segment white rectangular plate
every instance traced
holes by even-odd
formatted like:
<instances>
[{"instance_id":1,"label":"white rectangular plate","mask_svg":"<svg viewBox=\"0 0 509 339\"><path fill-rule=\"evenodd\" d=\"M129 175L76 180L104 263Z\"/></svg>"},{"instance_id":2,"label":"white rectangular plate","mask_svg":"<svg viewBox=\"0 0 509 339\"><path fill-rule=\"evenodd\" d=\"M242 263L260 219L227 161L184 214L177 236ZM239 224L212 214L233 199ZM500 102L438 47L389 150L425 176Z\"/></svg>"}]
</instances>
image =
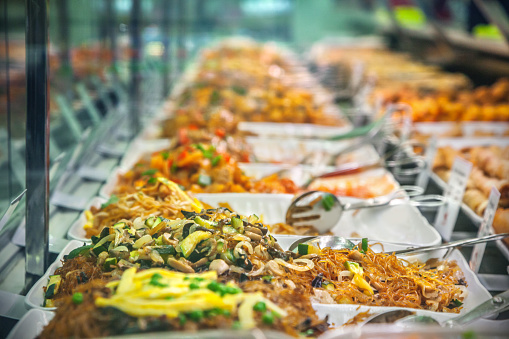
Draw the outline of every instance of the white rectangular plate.
<instances>
[{"instance_id":1,"label":"white rectangular plate","mask_svg":"<svg viewBox=\"0 0 509 339\"><path fill-rule=\"evenodd\" d=\"M247 176L257 179L264 177L277 172L283 169L289 169L297 167L298 168L290 173L290 179L294 180L297 184L301 184L303 175L310 175L314 173L318 170L322 173L333 170L333 167L325 167L320 169L314 169L309 166L294 166L286 164L254 163L239 163L239 166ZM118 182L118 176L126 173L128 169L118 167L113 169L107 180L101 187L98 195L107 199L110 197ZM372 177L380 177L387 175L389 182L394 185L395 189L399 189L399 185L390 172L383 168L373 169L349 176L349 178L358 178L360 179ZM338 180L345 180L340 177Z\"/></svg>"},{"instance_id":2,"label":"white rectangular plate","mask_svg":"<svg viewBox=\"0 0 509 339\"><path fill-rule=\"evenodd\" d=\"M39 336L45 326L52 320L54 316L54 312L39 310L41 309L31 309L21 318L8 335L7 339L33 339Z\"/></svg>"},{"instance_id":3,"label":"white rectangular plate","mask_svg":"<svg viewBox=\"0 0 509 339\"><path fill-rule=\"evenodd\" d=\"M346 211L339 222L332 230L334 235L346 237L366 237L371 240L386 241L426 246L439 244L442 240L439 234L420 213L417 208L409 205L400 205L398 206L363 209L356 211ZM287 210L293 199L292 195L284 194L260 194L238 193L227 193L225 194L195 194L197 198L215 207L221 202L227 202L238 213L245 215L255 214L261 217L264 223L270 224L284 222ZM285 240L293 238L295 236L278 235L278 239ZM358 199L344 197L340 199L345 202L358 201Z\"/></svg>"},{"instance_id":4,"label":"white rectangular plate","mask_svg":"<svg viewBox=\"0 0 509 339\"><path fill-rule=\"evenodd\" d=\"M463 308L460 313L463 314L492 297L480 282L474 272L472 272L463 256L458 250L454 250L447 260L455 260L463 272L468 285L468 295L464 301ZM406 309L398 307L383 307L365 306L351 305L313 304L314 309L317 311L318 316L323 317L329 314L329 321L337 327L339 327L359 313L367 311L374 313L398 309ZM459 314L449 313L435 312L424 310L415 310L418 315L425 315L433 317L440 322L456 317ZM405 249L406 245L384 243L384 251ZM436 252L416 256L421 262L437 256Z\"/></svg>"},{"instance_id":5,"label":"white rectangular plate","mask_svg":"<svg viewBox=\"0 0 509 339\"><path fill-rule=\"evenodd\" d=\"M468 284L468 295L465 300L461 314L469 310L492 297L488 291L484 288L475 275L470 269L465 259L458 250L454 250L448 259L451 260L456 260L463 273ZM27 307L48 311L55 308L45 308L41 306L43 302L43 287L47 282L49 275L53 274L56 269L61 266L61 259L67 254L74 249L80 247L83 243L76 241L71 241L67 247L60 253L56 260L48 269L45 274L32 288L27 295L25 301ZM360 312L369 310L373 311L380 311L392 309L387 307L373 307L353 305L334 305L314 304L314 307L320 317L330 314L330 321L339 326ZM455 316L455 314L440 313L428 311L419 311L418 309L417 314L433 315L438 320L445 320ZM408 245L397 244L393 243L384 243L384 250L389 251L403 249L408 247ZM423 261L438 255L443 255L443 250L442 253L430 253L414 256L413 258ZM286 244L281 243L283 249L287 249ZM376 246L374 250L381 250L380 246ZM411 260L411 256L407 256L406 259ZM280 236L276 236L279 242ZM354 242L360 240L355 238Z\"/></svg>"},{"instance_id":6,"label":"white rectangular plate","mask_svg":"<svg viewBox=\"0 0 509 339\"><path fill-rule=\"evenodd\" d=\"M124 155L120 163L120 167L125 169L129 169L133 167L144 155L148 154L168 148L171 144L171 139L160 139L148 140L137 139L131 143Z\"/></svg>"},{"instance_id":7,"label":"white rectangular plate","mask_svg":"<svg viewBox=\"0 0 509 339\"><path fill-rule=\"evenodd\" d=\"M121 175L125 174L128 170L129 169L119 168L121 167L117 167L112 170L112 171L106 182L102 185L99 191L99 195L104 198L108 199L111 195L115 188L118 182L118 176Z\"/></svg>"},{"instance_id":8,"label":"white rectangular plate","mask_svg":"<svg viewBox=\"0 0 509 339\"><path fill-rule=\"evenodd\" d=\"M67 236L68 238L82 242L90 243L92 239L86 238L86 233L83 227L86 224L87 220L83 211L74 222L68 231ZM98 208L108 200L102 197L95 197L86 205L88 206L84 209L89 211L92 206Z\"/></svg>"},{"instance_id":9,"label":"white rectangular plate","mask_svg":"<svg viewBox=\"0 0 509 339\"><path fill-rule=\"evenodd\" d=\"M467 147L482 146L509 146L509 137L501 137L497 138L491 137L481 137L479 138L442 138L438 139L437 143L437 147L443 147L447 146L451 147L455 149L459 149Z\"/></svg>"},{"instance_id":10,"label":"white rectangular plate","mask_svg":"<svg viewBox=\"0 0 509 339\"><path fill-rule=\"evenodd\" d=\"M440 243L441 239L439 234L420 213L417 208L409 205L400 205L387 208L375 208L360 210L358 212L350 211L345 212L337 226L332 229L334 235L346 237L365 237L382 241L391 241L416 245L435 245ZM256 214L262 218L264 223L271 224L284 222L287 209L294 197L289 194L261 194L239 193L220 193L218 194L194 194L198 199L214 207L218 207L218 203L228 203L237 212L244 215ZM91 242L85 236L84 226L86 222L85 214L81 213L68 232L68 238L85 242ZM98 207L107 200L100 197L94 197L88 205L87 210L92 206ZM344 202L358 201L358 199L343 197Z\"/></svg>"},{"instance_id":11,"label":"white rectangular plate","mask_svg":"<svg viewBox=\"0 0 509 339\"><path fill-rule=\"evenodd\" d=\"M56 309L53 307L42 307L44 301L43 288L47 283L50 275L54 273L56 269L62 266L61 261L65 255L69 254L72 250L79 247L83 245L83 242L72 240L67 245L60 253L55 261L49 267L46 272L32 287L26 296L25 301L25 306L30 309L32 308L50 311Z\"/></svg>"},{"instance_id":12,"label":"white rectangular plate","mask_svg":"<svg viewBox=\"0 0 509 339\"><path fill-rule=\"evenodd\" d=\"M321 138L330 137L348 132L353 128L349 125L343 126L325 126L310 124L284 123L262 122L240 122L238 126L239 130L253 133L259 136L266 136L264 137L273 136L290 138L288 137L317 138Z\"/></svg>"},{"instance_id":13,"label":"white rectangular plate","mask_svg":"<svg viewBox=\"0 0 509 339\"><path fill-rule=\"evenodd\" d=\"M341 151L352 145L353 141L349 140L339 141L331 141L311 139L300 139L276 137L247 137L246 140L252 149L253 155L257 162L268 163L284 163L295 164L299 163L309 155L317 153L336 154ZM364 163L372 162L380 158L372 145L366 145L346 154L342 155L340 160L343 164L349 162Z\"/></svg>"},{"instance_id":14,"label":"white rectangular plate","mask_svg":"<svg viewBox=\"0 0 509 339\"><path fill-rule=\"evenodd\" d=\"M502 136L509 131L509 123L505 122L463 122L459 123L453 122L422 122L413 124L413 128L420 133L430 135L435 135L440 136L452 132L455 127L459 124L462 133L462 137L467 138L478 138L476 135L478 132L485 133L491 133L495 136ZM479 137L480 139L485 137Z\"/></svg>"}]
</instances>

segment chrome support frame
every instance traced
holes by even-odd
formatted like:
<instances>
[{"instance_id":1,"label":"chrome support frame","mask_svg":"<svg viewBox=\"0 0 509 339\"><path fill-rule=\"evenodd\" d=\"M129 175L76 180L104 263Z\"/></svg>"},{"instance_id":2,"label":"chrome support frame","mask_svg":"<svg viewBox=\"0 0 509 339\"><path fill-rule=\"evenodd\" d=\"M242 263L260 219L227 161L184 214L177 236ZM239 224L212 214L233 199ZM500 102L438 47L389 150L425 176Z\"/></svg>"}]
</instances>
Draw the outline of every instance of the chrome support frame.
<instances>
[{"instance_id":1,"label":"chrome support frame","mask_svg":"<svg viewBox=\"0 0 509 339\"><path fill-rule=\"evenodd\" d=\"M141 18L142 13L140 0L132 0L131 17L131 25L130 29L131 49L130 72L131 81L129 89L130 101L129 113L131 138L134 138L139 132L141 128L140 119L139 115L141 111L140 84L142 80L140 71L142 47L140 30Z\"/></svg>"},{"instance_id":2,"label":"chrome support frame","mask_svg":"<svg viewBox=\"0 0 509 339\"><path fill-rule=\"evenodd\" d=\"M49 215L49 124L48 67L48 4L46 0L26 0L26 81L27 103L26 142L26 186L27 190L26 225L26 275L25 288L34 283L37 278L43 275L48 265Z\"/></svg>"}]
</instances>

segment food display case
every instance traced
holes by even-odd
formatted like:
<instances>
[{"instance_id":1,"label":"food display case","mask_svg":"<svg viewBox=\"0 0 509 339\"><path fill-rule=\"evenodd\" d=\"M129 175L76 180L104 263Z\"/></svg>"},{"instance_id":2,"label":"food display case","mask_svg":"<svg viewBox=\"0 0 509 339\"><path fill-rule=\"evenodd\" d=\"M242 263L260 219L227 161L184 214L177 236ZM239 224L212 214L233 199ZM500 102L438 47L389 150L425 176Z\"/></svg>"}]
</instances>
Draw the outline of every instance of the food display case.
<instances>
[{"instance_id":1,"label":"food display case","mask_svg":"<svg viewBox=\"0 0 509 339\"><path fill-rule=\"evenodd\" d=\"M509 9L505 1L487 0L400 1L306 0L41 0L5 1L1 5L0 84L0 337L16 338L117 337L261 338L309 337L328 338L384 336L507 337L509 328Z\"/></svg>"}]
</instances>

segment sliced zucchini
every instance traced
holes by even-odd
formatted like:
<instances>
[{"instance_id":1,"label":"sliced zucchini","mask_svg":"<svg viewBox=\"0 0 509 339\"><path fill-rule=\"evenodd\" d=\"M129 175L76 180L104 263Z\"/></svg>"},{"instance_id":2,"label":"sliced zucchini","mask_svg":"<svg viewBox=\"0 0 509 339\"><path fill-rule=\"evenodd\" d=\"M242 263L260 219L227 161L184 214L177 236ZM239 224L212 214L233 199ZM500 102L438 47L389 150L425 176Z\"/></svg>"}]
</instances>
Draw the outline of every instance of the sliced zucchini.
<instances>
[{"instance_id":1,"label":"sliced zucchini","mask_svg":"<svg viewBox=\"0 0 509 339\"><path fill-rule=\"evenodd\" d=\"M100 253L108 251L107 250L107 248L101 245L97 246L97 244L92 250L95 255L98 256Z\"/></svg>"},{"instance_id":2,"label":"sliced zucchini","mask_svg":"<svg viewBox=\"0 0 509 339\"><path fill-rule=\"evenodd\" d=\"M145 220L145 225L151 228L153 228L157 226L162 220L160 217L150 217Z\"/></svg>"},{"instance_id":3,"label":"sliced zucchini","mask_svg":"<svg viewBox=\"0 0 509 339\"><path fill-rule=\"evenodd\" d=\"M114 269L114 267L111 267L117 265L117 258L115 257L111 258L107 258L104 263L104 265L103 267L105 271L110 271Z\"/></svg>"},{"instance_id":4,"label":"sliced zucchini","mask_svg":"<svg viewBox=\"0 0 509 339\"><path fill-rule=\"evenodd\" d=\"M201 226L212 229L212 228L216 228L218 224L216 222L204 219L199 216L196 216L194 219L195 223L196 223Z\"/></svg>"},{"instance_id":5,"label":"sliced zucchini","mask_svg":"<svg viewBox=\"0 0 509 339\"><path fill-rule=\"evenodd\" d=\"M170 245L163 245L163 246L155 248L156 251L160 254L167 254L172 255L176 254L176 250L175 250L174 246Z\"/></svg>"},{"instance_id":6,"label":"sliced zucchini","mask_svg":"<svg viewBox=\"0 0 509 339\"><path fill-rule=\"evenodd\" d=\"M240 220L242 219L236 217L232 217L231 219L231 223L234 228L240 233L244 233L244 227L243 220Z\"/></svg>"},{"instance_id":7,"label":"sliced zucchini","mask_svg":"<svg viewBox=\"0 0 509 339\"><path fill-rule=\"evenodd\" d=\"M238 233L237 229L236 229L233 227L228 225L224 225L226 226L223 226L223 233L226 234L234 234Z\"/></svg>"},{"instance_id":8,"label":"sliced zucchini","mask_svg":"<svg viewBox=\"0 0 509 339\"><path fill-rule=\"evenodd\" d=\"M196 231L192 233L187 237L180 243L180 247L184 256L187 257L192 253L200 241L207 239L208 239L212 236L210 232L202 231Z\"/></svg>"},{"instance_id":9,"label":"sliced zucchini","mask_svg":"<svg viewBox=\"0 0 509 339\"><path fill-rule=\"evenodd\" d=\"M301 255L314 254L318 254L320 253L320 249L314 246L308 244L300 243L302 244L298 244L298 253Z\"/></svg>"},{"instance_id":10,"label":"sliced zucchini","mask_svg":"<svg viewBox=\"0 0 509 339\"><path fill-rule=\"evenodd\" d=\"M44 299L43 306L44 307L55 307L54 302L52 299Z\"/></svg>"},{"instance_id":11,"label":"sliced zucchini","mask_svg":"<svg viewBox=\"0 0 509 339\"><path fill-rule=\"evenodd\" d=\"M54 296L58 291L59 287L61 283L61 276L59 275L50 275L49 278L48 285L45 293L45 297L46 299L50 299L54 297Z\"/></svg>"},{"instance_id":12,"label":"sliced zucchini","mask_svg":"<svg viewBox=\"0 0 509 339\"><path fill-rule=\"evenodd\" d=\"M110 234L110 230L109 227L104 227L101 231L100 235L99 236L100 240L101 239L109 235Z\"/></svg>"}]
</instances>

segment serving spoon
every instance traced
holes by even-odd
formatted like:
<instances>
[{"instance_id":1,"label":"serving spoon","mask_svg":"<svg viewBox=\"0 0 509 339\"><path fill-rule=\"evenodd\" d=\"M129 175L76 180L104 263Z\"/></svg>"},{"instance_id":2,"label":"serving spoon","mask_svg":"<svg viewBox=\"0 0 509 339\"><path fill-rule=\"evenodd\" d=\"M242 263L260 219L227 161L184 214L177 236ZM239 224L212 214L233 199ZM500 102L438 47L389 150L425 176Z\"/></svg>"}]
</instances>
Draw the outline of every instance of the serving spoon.
<instances>
[{"instance_id":1,"label":"serving spoon","mask_svg":"<svg viewBox=\"0 0 509 339\"><path fill-rule=\"evenodd\" d=\"M406 249L395 251L386 251L382 253L388 254L403 255L421 253L445 249L450 249L468 245L472 245L480 243L500 240L509 237L509 233L502 233L498 234L494 234L481 237L472 238L461 240L451 242L433 246L424 246L410 247ZM289 250L292 251L302 243L313 245L320 248L343 249L352 249L356 246L353 242L345 238L337 236L309 236L300 238L292 243L289 247Z\"/></svg>"},{"instance_id":2,"label":"serving spoon","mask_svg":"<svg viewBox=\"0 0 509 339\"><path fill-rule=\"evenodd\" d=\"M319 191L309 191L302 194L293 201L286 213L286 223L295 227L304 226L313 226L322 234L332 229L339 221L344 211L375 207L400 205L405 204L416 206L436 207L445 204L445 197L438 195L419 195L423 193L422 187L414 186L404 186L389 195L373 198L351 203L342 203L337 197L330 193Z\"/></svg>"}]
</instances>

